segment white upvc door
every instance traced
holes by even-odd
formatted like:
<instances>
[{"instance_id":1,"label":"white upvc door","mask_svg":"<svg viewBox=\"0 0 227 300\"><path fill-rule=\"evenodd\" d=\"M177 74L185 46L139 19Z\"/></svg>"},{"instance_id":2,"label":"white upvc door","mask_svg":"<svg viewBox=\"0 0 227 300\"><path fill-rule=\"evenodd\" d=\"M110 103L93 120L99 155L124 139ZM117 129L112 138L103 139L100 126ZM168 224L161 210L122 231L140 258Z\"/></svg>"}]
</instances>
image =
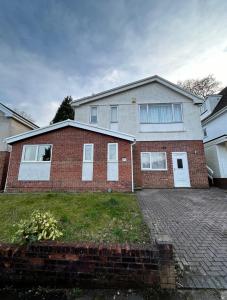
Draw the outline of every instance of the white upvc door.
<instances>
[{"instance_id":1,"label":"white upvc door","mask_svg":"<svg viewBox=\"0 0 227 300\"><path fill-rule=\"evenodd\" d=\"M187 153L185 152L173 152L172 155L173 168L174 182L174 186L177 187L190 187L190 180L188 164Z\"/></svg>"},{"instance_id":2,"label":"white upvc door","mask_svg":"<svg viewBox=\"0 0 227 300\"><path fill-rule=\"evenodd\" d=\"M118 154L118 144L116 143L108 143L107 164L107 180L110 181L118 181L119 179Z\"/></svg>"}]
</instances>

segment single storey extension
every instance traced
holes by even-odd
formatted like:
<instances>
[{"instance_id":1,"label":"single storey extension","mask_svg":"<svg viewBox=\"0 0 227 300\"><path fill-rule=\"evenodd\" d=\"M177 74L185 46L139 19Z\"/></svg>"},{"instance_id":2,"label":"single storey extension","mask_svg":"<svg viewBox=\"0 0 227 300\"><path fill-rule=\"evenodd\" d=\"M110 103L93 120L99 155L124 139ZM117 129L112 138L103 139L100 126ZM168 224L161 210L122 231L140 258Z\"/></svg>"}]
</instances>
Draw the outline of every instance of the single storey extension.
<instances>
[{"instance_id":1,"label":"single storey extension","mask_svg":"<svg viewBox=\"0 0 227 300\"><path fill-rule=\"evenodd\" d=\"M133 191L132 148L135 138L130 135L93 126L70 120L68 120L53 125L24 133L6 139L7 143L13 147L10 156L10 161L5 189L8 192L52 191L107 191L107 189L121 191Z\"/></svg>"}]
</instances>

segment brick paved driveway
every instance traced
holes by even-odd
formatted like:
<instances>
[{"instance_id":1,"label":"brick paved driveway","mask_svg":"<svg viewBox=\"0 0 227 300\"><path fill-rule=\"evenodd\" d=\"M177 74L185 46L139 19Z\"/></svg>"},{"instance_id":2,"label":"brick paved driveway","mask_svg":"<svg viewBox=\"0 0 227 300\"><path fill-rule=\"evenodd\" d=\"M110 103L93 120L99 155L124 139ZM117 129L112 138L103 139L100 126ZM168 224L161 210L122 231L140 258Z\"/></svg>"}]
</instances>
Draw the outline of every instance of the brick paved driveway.
<instances>
[{"instance_id":1,"label":"brick paved driveway","mask_svg":"<svg viewBox=\"0 0 227 300\"><path fill-rule=\"evenodd\" d=\"M184 189L170 190L161 190L154 189L137 192L139 203L146 221L151 231L151 236L154 237L158 234L168 234L171 238L174 245L176 257L179 263L184 269L184 273L183 278L179 279L179 286L191 288L212 288L227 289L227 192L223 190L214 188L207 190L188 190Z\"/></svg>"}]
</instances>

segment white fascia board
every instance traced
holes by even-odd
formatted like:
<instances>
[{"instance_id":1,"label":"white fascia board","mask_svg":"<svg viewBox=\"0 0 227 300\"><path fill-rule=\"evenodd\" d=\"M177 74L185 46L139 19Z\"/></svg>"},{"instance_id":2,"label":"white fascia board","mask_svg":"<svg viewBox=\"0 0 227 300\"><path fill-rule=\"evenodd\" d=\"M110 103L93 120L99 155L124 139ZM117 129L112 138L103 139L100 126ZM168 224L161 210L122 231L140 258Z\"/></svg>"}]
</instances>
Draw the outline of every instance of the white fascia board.
<instances>
[{"instance_id":1,"label":"white fascia board","mask_svg":"<svg viewBox=\"0 0 227 300\"><path fill-rule=\"evenodd\" d=\"M30 122L29 120L25 120L24 118L20 118L19 116L13 114L11 117L21 123L22 123L27 126L31 128L32 129L36 129L40 127L36 125L35 124Z\"/></svg>"},{"instance_id":2,"label":"white fascia board","mask_svg":"<svg viewBox=\"0 0 227 300\"><path fill-rule=\"evenodd\" d=\"M12 117L13 115L13 113L5 107L3 105L2 106L0 102L0 109L4 114L6 117Z\"/></svg>"},{"instance_id":3,"label":"white fascia board","mask_svg":"<svg viewBox=\"0 0 227 300\"><path fill-rule=\"evenodd\" d=\"M2 105L1 104L0 102L0 110L4 113L5 117L11 118L10 117L27 126L31 128L32 129L36 129L40 127L35 124L24 118L18 114L16 114L12 111L6 107Z\"/></svg>"},{"instance_id":4,"label":"white fascia board","mask_svg":"<svg viewBox=\"0 0 227 300\"><path fill-rule=\"evenodd\" d=\"M205 142L204 143L204 144L206 147L209 146L217 145L222 143L227 142L227 135L223 135L223 136L215 138L209 141Z\"/></svg>"},{"instance_id":5,"label":"white fascia board","mask_svg":"<svg viewBox=\"0 0 227 300\"><path fill-rule=\"evenodd\" d=\"M227 107L225 107L223 108L215 113L215 114L209 117L209 116L205 119L200 122L202 122L202 126L206 125L208 123L213 120L217 118L221 115L227 111Z\"/></svg>"},{"instance_id":6,"label":"white fascia board","mask_svg":"<svg viewBox=\"0 0 227 300\"><path fill-rule=\"evenodd\" d=\"M204 101L204 99L190 93L173 83L163 78L156 75L138 81L115 88L102 92L98 93L94 95L82 98L75 100L72 102L72 106L76 107L86 103L101 99L112 95L126 91L131 89L151 83L156 81L157 82L193 100L194 104L202 104Z\"/></svg>"},{"instance_id":7,"label":"white fascia board","mask_svg":"<svg viewBox=\"0 0 227 300\"><path fill-rule=\"evenodd\" d=\"M6 143L11 144L18 141L28 138L32 137L49 132L62 128L69 126L99 133L115 137L133 142L136 138L134 136L119 132L114 131L99 127L93 126L83 123L71 120L67 120L58 123L41 128L40 128L30 131L13 136L5 139Z\"/></svg>"}]
</instances>

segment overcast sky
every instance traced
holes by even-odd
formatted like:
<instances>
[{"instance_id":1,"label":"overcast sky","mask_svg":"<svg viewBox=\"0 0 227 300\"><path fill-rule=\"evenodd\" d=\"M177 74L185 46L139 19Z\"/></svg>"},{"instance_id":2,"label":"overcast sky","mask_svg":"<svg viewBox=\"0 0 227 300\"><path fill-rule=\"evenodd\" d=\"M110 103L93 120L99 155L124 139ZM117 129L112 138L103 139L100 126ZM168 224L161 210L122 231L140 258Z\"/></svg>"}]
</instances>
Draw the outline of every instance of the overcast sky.
<instances>
[{"instance_id":1,"label":"overcast sky","mask_svg":"<svg viewBox=\"0 0 227 300\"><path fill-rule=\"evenodd\" d=\"M174 82L185 79L205 76L211 73L226 87L227 83L227 0L192 0L188 1L162 0L67 0L0 0L0 101L11 107L27 111L40 126L49 124L63 98L67 95L77 98L156 74Z\"/></svg>"}]
</instances>

